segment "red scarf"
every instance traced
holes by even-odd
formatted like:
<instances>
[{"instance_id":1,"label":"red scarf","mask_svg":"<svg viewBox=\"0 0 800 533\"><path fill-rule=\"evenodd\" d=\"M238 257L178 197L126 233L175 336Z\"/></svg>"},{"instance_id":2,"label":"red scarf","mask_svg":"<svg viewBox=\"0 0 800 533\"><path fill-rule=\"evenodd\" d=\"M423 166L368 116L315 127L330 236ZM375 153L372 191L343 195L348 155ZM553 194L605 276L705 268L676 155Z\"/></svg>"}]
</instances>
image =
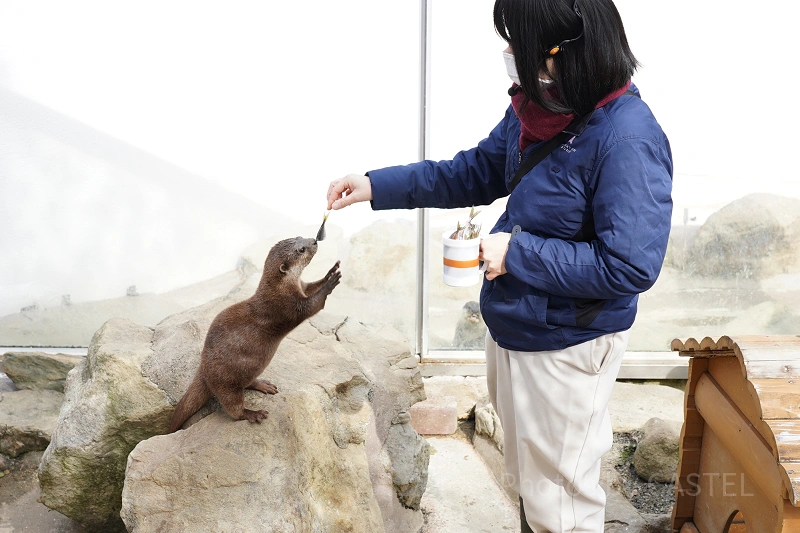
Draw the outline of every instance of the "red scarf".
<instances>
[{"instance_id":1,"label":"red scarf","mask_svg":"<svg viewBox=\"0 0 800 533\"><path fill-rule=\"evenodd\" d=\"M520 151L524 149L531 144L550 139L560 132L575 118L575 114L559 114L545 110L530 100L522 113L520 110L526 97L522 91L518 91L511 99L513 107L521 122ZM632 82L628 81L624 86L606 96L596 105L596 109L603 106L612 100L624 94Z\"/></svg>"}]
</instances>

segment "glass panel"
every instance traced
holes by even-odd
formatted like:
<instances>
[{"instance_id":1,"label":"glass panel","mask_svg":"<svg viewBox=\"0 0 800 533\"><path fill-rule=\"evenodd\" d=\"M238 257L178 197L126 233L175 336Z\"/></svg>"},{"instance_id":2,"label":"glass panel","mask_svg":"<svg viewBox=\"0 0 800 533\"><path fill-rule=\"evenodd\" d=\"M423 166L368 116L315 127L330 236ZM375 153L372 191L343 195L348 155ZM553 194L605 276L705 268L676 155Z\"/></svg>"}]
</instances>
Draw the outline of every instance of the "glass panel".
<instances>
[{"instance_id":1,"label":"glass panel","mask_svg":"<svg viewBox=\"0 0 800 533\"><path fill-rule=\"evenodd\" d=\"M800 199L800 185L793 147L799 139L795 128L786 125L797 123L800 113L794 106L778 105L780 112L767 111L773 103L792 101L795 86L788 63L794 62L794 19L800 12L798 4L772 4L772 9L756 10L719 9L719 3L680 0L657 12L658 23L653 25L654 7L634 0L616 0L633 50L643 66L634 79L669 137L675 161L673 226L665 265L655 286L641 296L638 316L631 333L629 350L668 350L670 341L676 337L792 333L800 332ZM675 27L691 39L676 38ZM747 28L747 39L741 39L742 28ZM760 43L769 43L767 55Z\"/></svg>"},{"instance_id":2,"label":"glass panel","mask_svg":"<svg viewBox=\"0 0 800 533\"><path fill-rule=\"evenodd\" d=\"M512 84L506 74L502 53L507 44L494 32L492 16L493 2L466 2L455 0L435 0L433 4L431 159L451 159L458 151L471 148L487 135L502 118L509 103L507 90ZM431 210L430 222L429 345L430 350L483 350L485 326L480 316L475 316L480 288L480 275L476 275L474 284L467 287L453 287L444 283L443 247L442 236L446 230L452 231L460 220L463 224L469 217L470 208L450 210ZM487 234L504 209L505 200L501 199L490 207L485 206L476 208L481 211L475 221L482 224L482 232Z\"/></svg>"},{"instance_id":3,"label":"glass panel","mask_svg":"<svg viewBox=\"0 0 800 533\"><path fill-rule=\"evenodd\" d=\"M793 130L800 111L778 103L793 101L792 61L793 23L800 7L781 4L785 16L775 18L769 11L719 10L717 3L680 0L656 11L651 3L628 0L616 0L632 49L642 65L633 79L667 134L675 157L673 227L665 265L655 286L642 294L628 349L634 351L668 351L671 339L686 336L796 333L800 328L800 186L793 148L799 136ZM449 159L459 150L472 147L492 129L509 102L505 92L509 84L499 52L504 46L491 29L491 2L478 4L439 0L434 5L432 149L434 159ZM477 298L479 286L455 290L442 284L439 261L441 230L466 217L468 209L432 213L431 232L430 349L451 349L462 305ZM503 206L500 201L485 213L484 232L491 228ZM675 28L692 39L676 39ZM748 28L748 39L741 39L741 28Z\"/></svg>"},{"instance_id":4,"label":"glass panel","mask_svg":"<svg viewBox=\"0 0 800 533\"><path fill-rule=\"evenodd\" d=\"M43 18L40 5L21 2L4 6L0 27L0 289L0 346L86 345L97 328L113 315L152 325L172 313L230 293L242 284L252 290L269 247L281 238L315 235L323 216L328 182L349 173L417 159L418 31L419 6L416 2L310 1L299 12L296 4L275 2L213 3L144 1L132 8L111 2L52 4ZM309 281L323 275L336 259L342 259L343 283L328 301L328 310L366 321L386 320L413 339L414 249L416 242L412 213L374 213L364 204L330 214L327 239L303 277ZM393 257L399 272L385 272L371 260ZM387 229L379 224L397 218L406 221Z\"/></svg>"}]
</instances>

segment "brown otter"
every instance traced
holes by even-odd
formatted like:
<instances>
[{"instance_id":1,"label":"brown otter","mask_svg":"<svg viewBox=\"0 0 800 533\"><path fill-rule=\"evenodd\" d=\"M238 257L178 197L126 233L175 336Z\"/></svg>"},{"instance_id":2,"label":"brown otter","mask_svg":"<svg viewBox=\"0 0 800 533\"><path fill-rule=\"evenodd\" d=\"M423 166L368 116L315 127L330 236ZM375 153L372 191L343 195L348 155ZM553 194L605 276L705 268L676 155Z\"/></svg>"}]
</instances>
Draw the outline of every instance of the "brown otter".
<instances>
[{"instance_id":1,"label":"brown otter","mask_svg":"<svg viewBox=\"0 0 800 533\"><path fill-rule=\"evenodd\" d=\"M478 302L474 301L469 301L462 307L462 315L457 324L452 346L472 349L481 347L485 344L486 328Z\"/></svg>"},{"instance_id":2,"label":"brown otter","mask_svg":"<svg viewBox=\"0 0 800 533\"><path fill-rule=\"evenodd\" d=\"M277 242L268 253L259 286L251 298L232 305L219 313L212 322L206 336L199 367L185 394L177 404L170 422L169 433L176 431L214 395L233 419L260 422L269 412L244 409L244 389L253 389L268 394L277 394L277 387L266 380L257 379L271 361L282 339L303 321L323 309L327 297L340 282L339 260L319 281L306 283L299 278L317 250L317 240L298 237Z\"/></svg>"}]
</instances>

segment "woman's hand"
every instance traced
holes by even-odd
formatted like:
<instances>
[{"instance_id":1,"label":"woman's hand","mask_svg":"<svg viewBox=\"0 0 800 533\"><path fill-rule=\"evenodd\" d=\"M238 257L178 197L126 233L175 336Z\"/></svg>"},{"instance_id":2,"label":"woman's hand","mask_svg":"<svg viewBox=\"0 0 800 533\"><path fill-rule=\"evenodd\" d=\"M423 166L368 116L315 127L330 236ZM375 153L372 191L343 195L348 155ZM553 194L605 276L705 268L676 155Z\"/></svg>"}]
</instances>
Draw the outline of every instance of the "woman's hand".
<instances>
[{"instance_id":1,"label":"woman's hand","mask_svg":"<svg viewBox=\"0 0 800 533\"><path fill-rule=\"evenodd\" d=\"M479 259L483 260L486 266L486 279L491 280L501 275L506 273L505 264L505 258L511 236L511 233L495 233L481 239L480 248Z\"/></svg>"},{"instance_id":2,"label":"woman's hand","mask_svg":"<svg viewBox=\"0 0 800 533\"><path fill-rule=\"evenodd\" d=\"M337 210L357 202L373 200L369 176L354 174L350 174L341 179L331 182L327 195L328 210Z\"/></svg>"}]
</instances>

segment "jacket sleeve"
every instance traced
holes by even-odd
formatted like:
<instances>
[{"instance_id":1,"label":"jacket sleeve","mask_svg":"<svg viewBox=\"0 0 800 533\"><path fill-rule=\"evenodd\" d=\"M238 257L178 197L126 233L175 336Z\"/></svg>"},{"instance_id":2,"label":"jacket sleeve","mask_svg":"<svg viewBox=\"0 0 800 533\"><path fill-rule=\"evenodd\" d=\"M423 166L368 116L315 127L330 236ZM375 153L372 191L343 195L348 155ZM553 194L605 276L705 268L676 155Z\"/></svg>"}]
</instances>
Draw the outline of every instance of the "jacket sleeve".
<instances>
[{"instance_id":1,"label":"jacket sleeve","mask_svg":"<svg viewBox=\"0 0 800 533\"><path fill-rule=\"evenodd\" d=\"M600 299L618 298L644 292L654 284L660 272L666 251L671 222L672 159L668 142L665 137L660 144L642 137L619 140L598 162L592 209L597 239L589 243L542 237L522 231L510 240L505 262L507 272L535 288L557 296Z\"/></svg>"},{"instance_id":2,"label":"jacket sleeve","mask_svg":"<svg viewBox=\"0 0 800 533\"><path fill-rule=\"evenodd\" d=\"M477 205L488 205L496 199L508 195L504 178L506 159L506 130L511 110L510 106L504 118L478 146L470 150L459 152L452 160L439 162L427 160L408 165L390 167L369 171L373 197L371 204L374 210L397 209L407 209L425 207L445 208L466 207Z\"/></svg>"}]
</instances>

